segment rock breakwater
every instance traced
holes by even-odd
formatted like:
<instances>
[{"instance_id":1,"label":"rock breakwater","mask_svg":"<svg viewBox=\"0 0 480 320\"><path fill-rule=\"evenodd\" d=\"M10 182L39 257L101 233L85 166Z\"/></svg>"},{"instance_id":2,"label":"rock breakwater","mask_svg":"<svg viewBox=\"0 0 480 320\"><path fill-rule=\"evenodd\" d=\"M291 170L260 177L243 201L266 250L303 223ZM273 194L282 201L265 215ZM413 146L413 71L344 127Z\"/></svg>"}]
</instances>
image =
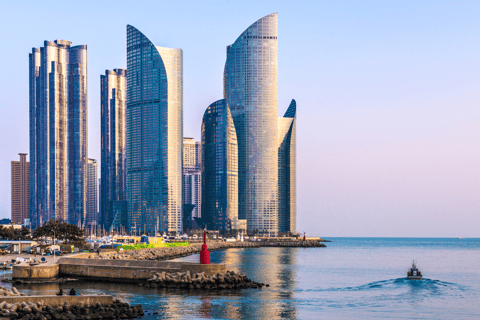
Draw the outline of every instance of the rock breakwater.
<instances>
[{"instance_id":1,"label":"rock breakwater","mask_svg":"<svg viewBox=\"0 0 480 320\"><path fill-rule=\"evenodd\" d=\"M283 241L285 242L279 241L267 241L261 242L260 246L263 247L325 247L327 246L317 241L310 241L306 240L308 241Z\"/></svg>"},{"instance_id":2,"label":"rock breakwater","mask_svg":"<svg viewBox=\"0 0 480 320\"><path fill-rule=\"evenodd\" d=\"M199 273L191 274L188 271L184 273L177 272L173 273L163 272L155 273L153 277L144 283L139 283L139 286L143 286L178 289L182 289L225 290L234 290L250 288L260 289L265 286L270 286L266 284L253 281L244 274L233 271L227 271L227 272L209 276L204 273Z\"/></svg>"},{"instance_id":3,"label":"rock breakwater","mask_svg":"<svg viewBox=\"0 0 480 320\"><path fill-rule=\"evenodd\" d=\"M109 255L106 259L137 260L168 260L199 253L202 248L202 243L195 243L182 247L174 247L152 248L136 250L131 250ZM325 245L316 241L310 241L281 241L237 242L207 242L208 250L211 251L221 250L231 248L247 248L270 247L325 247ZM103 258L101 255L97 258Z\"/></svg>"},{"instance_id":4,"label":"rock breakwater","mask_svg":"<svg viewBox=\"0 0 480 320\"><path fill-rule=\"evenodd\" d=\"M84 320L107 319L129 319L143 316L144 312L141 305L131 306L127 303L116 300L112 304L104 305L98 303L93 306L70 306L66 303L62 306L53 307L49 305L44 305L40 302L36 303L26 303L26 302L11 304L4 302L0 303L0 316L4 318L27 320Z\"/></svg>"},{"instance_id":5,"label":"rock breakwater","mask_svg":"<svg viewBox=\"0 0 480 320\"><path fill-rule=\"evenodd\" d=\"M14 287L11 288L13 289L9 289L5 287L1 286L0 287L0 297L3 296L25 296L25 294L23 293L21 293ZM0 302L0 306L2 305Z\"/></svg>"}]
</instances>

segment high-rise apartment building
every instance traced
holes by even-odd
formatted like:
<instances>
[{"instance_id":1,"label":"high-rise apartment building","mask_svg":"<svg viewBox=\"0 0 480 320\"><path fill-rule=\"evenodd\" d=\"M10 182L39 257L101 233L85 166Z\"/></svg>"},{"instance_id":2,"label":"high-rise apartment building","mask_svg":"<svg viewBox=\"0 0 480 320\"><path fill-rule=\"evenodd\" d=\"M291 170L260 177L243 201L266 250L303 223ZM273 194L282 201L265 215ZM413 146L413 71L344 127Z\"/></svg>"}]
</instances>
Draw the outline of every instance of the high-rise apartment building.
<instances>
[{"instance_id":1,"label":"high-rise apartment building","mask_svg":"<svg viewBox=\"0 0 480 320\"><path fill-rule=\"evenodd\" d=\"M54 42L44 41L44 47L34 48L29 56L30 83L29 87L30 139L30 216L33 228L39 226L51 219L62 220L83 227L86 214L86 182L87 160L87 45L71 46L71 41L63 40L55 40Z\"/></svg>"},{"instance_id":2,"label":"high-rise apartment building","mask_svg":"<svg viewBox=\"0 0 480 320\"><path fill-rule=\"evenodd\" d=\"M201 143L191 138L183 138L183 183L182 187L183 205L194 205L192 212L192 218L201 217Z\"/></svg>"},{"instance_id":3,"label":"high-rise apartment building","mask_svg":"<svg viewBox=\"0 0 480 320\"><path fill-rule=\"evenodd\" d=\"M279 156L278 165L279 175L278 186L279 212L278 210L279 228L279 232L285 233L289 232L296 233L296 101L292 100L284 116L278 119L278 152Z\"/></svg>"},{"instance_id":4,"label":"high-rise apartment building","mask_svg":"<svg viewBox=\"0 0 480 320\"><path fill-rule=\"evenodd\" d=\"M98 172L98 165L96 160L89 158L87 164L87 210L86 221L85 226L91 229L94 228L98 225Z\"/></svg>"},{"instance_id":5,"label":"high-rise apartment building","mask_svg":"<svg viewBox=\"0 0 480 320\"><path fill-rule=\"evenodd\" d=\"M224 97L228 102L235 126L238 142L239 218L247 220L247 227L249 232L269 232L274 234L278 233L278 148L277 143L278 135L277 131L278 113L278 71L277 12L266 16L254 23L241 34L233 44L227 47L227 56L224 73Z\"/></svg>"},{"instance_id":6,"label":"high-rise apartment building","mask_svg":"<svg viewBox=\"0 0 480 320\"><path fill-rule=\"evenodd\" d=\"M101 75L101 170L100 223L105 230L110 231L121 228L126 226L127 215L126 192L126 108L126 96L127 90L126 69L115 69L112 71L106 70L105 75Z\"/></svg>"},{"instance_id":7,"label":"high-rise apartment building","mask_svg":"<svg viewBox=\"0 0 480 320\"><path fill-rule=\"evenodd\" d=\"M226 100L222 99L211 104L205 111L202 122L202 211L201 215L203 221L207 224L207 228L217 230L228 231L237 227L238 213L238 160L237 137L233 120Z\"/></svg>"},{"instance_id":8,"label":"high-rise apartment building","mask_svg":"<svg viewBox=\"0 0 480 320\"><path fill-rule=\"evenodd\" d=\"M29 219L30 212L29 211L29 194L30 190L29 189L29 162L26 161L27 153L19 153L20 157L20 161L11 161L11 221L16 224L24 224L25 219Z\"/></svg>"},{"instance_id":9,"label":"high-rise apartment building","mask_svg":"<svg viewBox=\"0 0 480 320\"><path fill-rule=\"evenodd\" d=\"M183 55L182 50L155 46L149 39L133 26L127 25L127 133L126 150L128 226L130 231L152 234L159 232L182 232L182 160L183 138Z\"/></svg>"},{"instance_id":10,"label":"high-rise apartment building","mask_svg":"<svg viewBox=\"0 0 480 320\"><path fill-rule=\"evenodd\" d=\"M195 171L201 169L201 142L197 141L192 138L185 137L183 140L183 168L184 172L187 171Z\"/></svg>"}]
</instances>

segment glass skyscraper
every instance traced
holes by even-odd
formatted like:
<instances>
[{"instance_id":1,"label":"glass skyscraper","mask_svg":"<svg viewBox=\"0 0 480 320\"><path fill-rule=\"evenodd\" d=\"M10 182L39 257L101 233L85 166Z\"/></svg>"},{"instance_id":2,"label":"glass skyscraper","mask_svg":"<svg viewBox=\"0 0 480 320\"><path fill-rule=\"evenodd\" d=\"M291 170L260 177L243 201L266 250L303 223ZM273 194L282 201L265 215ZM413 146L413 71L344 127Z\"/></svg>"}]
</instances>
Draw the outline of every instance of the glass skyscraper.
<instances>
[{"instance_id":1,"label":"glass skyscraper","mask_svg":"<svg viewBox=\"0 0 480 320\"><path fill-rule=\"evenodd\" d=\"M164 48L155 46L149 39L133 26L127 25L127 134L126 149L127 186L128 226L130 231L135 230L139 233L153 234L157 232L182 232L182 161L183 117L183 54L181 49Z\"/></svg>"},{"instance_id":2,"label":"glass skyscraper","mask_svg":"<svg viewBox=\"0 0 480 320\"><path fill-rule=\"evenodd\" d=\"M226 100L222 99L211 104L205 111L202 122L202 199L201 214L202 220L206 223L208 229L227 231L232 230L232 224L235 228L238 224L238 160L237 137L233 120Z\"/></svg>"},{"instance_id":3,"label":"glass skyscraper","mask_svg":"<svg viewBox=\"0 0 480 320\"><path fill-rule=\"evenodd\" d=\"M274 234L278 232L278 151L277 139L278 113L278 72L277 13L266 16L257 21L244 31L233 44L227 47L227 56L224 73L224 98L228 101L235 126L238 142L239 218L247 220L247 227L249 232L269 232Z\"/></svg>"},{"instance_id":4,"label":"glass skyscraper","mask_svg":"<svg viewBox=\"0 0 480 320\"><path fill-rule=\"evenodd\" d=\"M279 221L279 232L285 233L288 232L296 233L296 101L292 100L284 116L278 119L278 152L279 156L278 165L279 180L278 189L279 209L278 213Z\"/></svg>"},{"instance_id":5,"label":"glass skyscraper","mask_svg":"<svg viewBox=\"0 0 480 320\"><path fill-rule=\"evenodd\" d=\"M127 205L126 200L126 170L125 166L126 158L126 108L127 82L125 69L115 69L112 71L106 70L105 75L101 75L101 170L100 223L105 230L110 231L126 226Z\"/></svg>"},{"instance_id":6,"label":"glass skyscraper","mask_svg":"<svg viewBox=\"0 0 480 320\"><path fill-rule=\"evenodd\" d=\"M71 46L71 41L63 40L55 40L54 42L44 41L44 47L34 48L29 56L29 91L30 137L30 217L34 228L41 225L51 219L62 220L83 227L86 214L86 182L87 160L87 45Z\"/></svg>"},{"instance_id":7,"label":"glass skyscraper","mask_svg":"<svg viewBox=\"0 0 480 320\"><path fill-rule=\"evenodd\" d=\"M98 165L96 160L89 158L87 164L87 208L86 221L85 226L91 230L97 227L98 219Z\"/></svg>"}]
</instances>

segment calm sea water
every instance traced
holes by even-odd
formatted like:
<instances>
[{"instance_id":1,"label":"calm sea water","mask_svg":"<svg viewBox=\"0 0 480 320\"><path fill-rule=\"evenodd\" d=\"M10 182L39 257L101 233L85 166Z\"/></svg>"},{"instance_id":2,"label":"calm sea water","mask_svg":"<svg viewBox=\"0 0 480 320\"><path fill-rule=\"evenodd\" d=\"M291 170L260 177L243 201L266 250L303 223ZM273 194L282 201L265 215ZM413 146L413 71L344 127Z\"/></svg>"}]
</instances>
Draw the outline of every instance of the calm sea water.
<instances>
[{"instance_id":1,"label":"calm sea water","mask_svg":"<svg viewBox=\"0 0 480 320\"><path fill-rule=\"evenodd\" d=\"M331 238L327 248L281 248L235 249L211 252L212 263L228 263L228 268L246 273L251 279L270 284L270 288L245 290L232 293L210 293L194 291L189 292L154 288L140 288L131 284L73 283L62 285L62 289L79 288L82 294L92 294L103 293L122 298L133 304L141 303L148 312L144 319L299 319L480 319L480 239L344 238ZM17 285L18 289L34 293L52 294L60 288L56 285ZM421 281L410 281L405 278L407 270L414 258L425 278ZM177 260L198 261L198 254Z\"/></svg>"}]
</instances>

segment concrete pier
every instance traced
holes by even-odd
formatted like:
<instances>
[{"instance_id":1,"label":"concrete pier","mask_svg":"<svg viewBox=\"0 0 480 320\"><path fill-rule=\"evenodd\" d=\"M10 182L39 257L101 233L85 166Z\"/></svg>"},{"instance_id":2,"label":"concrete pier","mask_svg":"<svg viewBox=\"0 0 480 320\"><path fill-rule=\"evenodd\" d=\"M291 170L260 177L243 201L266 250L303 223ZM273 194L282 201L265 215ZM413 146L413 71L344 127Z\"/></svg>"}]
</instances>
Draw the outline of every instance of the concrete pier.
<instances>
[{"instance_id":1,"label":"concrete pier","mask_svg":"<svg viewBox=\"0 0 480 320\"><path fill-rule=\"evenodd\" d=\"M27 279L38 280L56 278L59 274L59 265L52 263L43 263L36 265L22 264L13 266L12 275L12 279Z\"/></svg>"},{"instance_id":2,"label":"concrete pier","mask_svg":"<svg viewBox=\"0 0 480 320\"><path fill-rule=\"evenodd\" d=\"M74 257L62 258L58 260L57 264L43 264L31 266L27 264L14 265L12 276L13 280L34 280L51 279L60 276L65 276L83 279L122 282L136 282L145 280L151 278L153 273L160 272L184 272L189 271L193 273L203 272L208 275L226 272L226 264L217 264L203 265L194 263L190 263L166 261L142 260L131 260L76 258Z\"/></svg>"},{"instance_id":3,"label":"concrete pier","mask_svg":"<svg viewBox=\"0 0 480 320\"><path fill-rule=\"evenodd\" d=\"M80 278L96 279L126 282L137 282L143 280L150 279L155 272L184 272L189 271L192 273L204 272L209 275L226 272L226 264L218 264L202 265L194 263L189 263L166 261L152 261L101 259L62 258L58 261L59 267L59 275Z\"/></svg>"}]
</instances>

